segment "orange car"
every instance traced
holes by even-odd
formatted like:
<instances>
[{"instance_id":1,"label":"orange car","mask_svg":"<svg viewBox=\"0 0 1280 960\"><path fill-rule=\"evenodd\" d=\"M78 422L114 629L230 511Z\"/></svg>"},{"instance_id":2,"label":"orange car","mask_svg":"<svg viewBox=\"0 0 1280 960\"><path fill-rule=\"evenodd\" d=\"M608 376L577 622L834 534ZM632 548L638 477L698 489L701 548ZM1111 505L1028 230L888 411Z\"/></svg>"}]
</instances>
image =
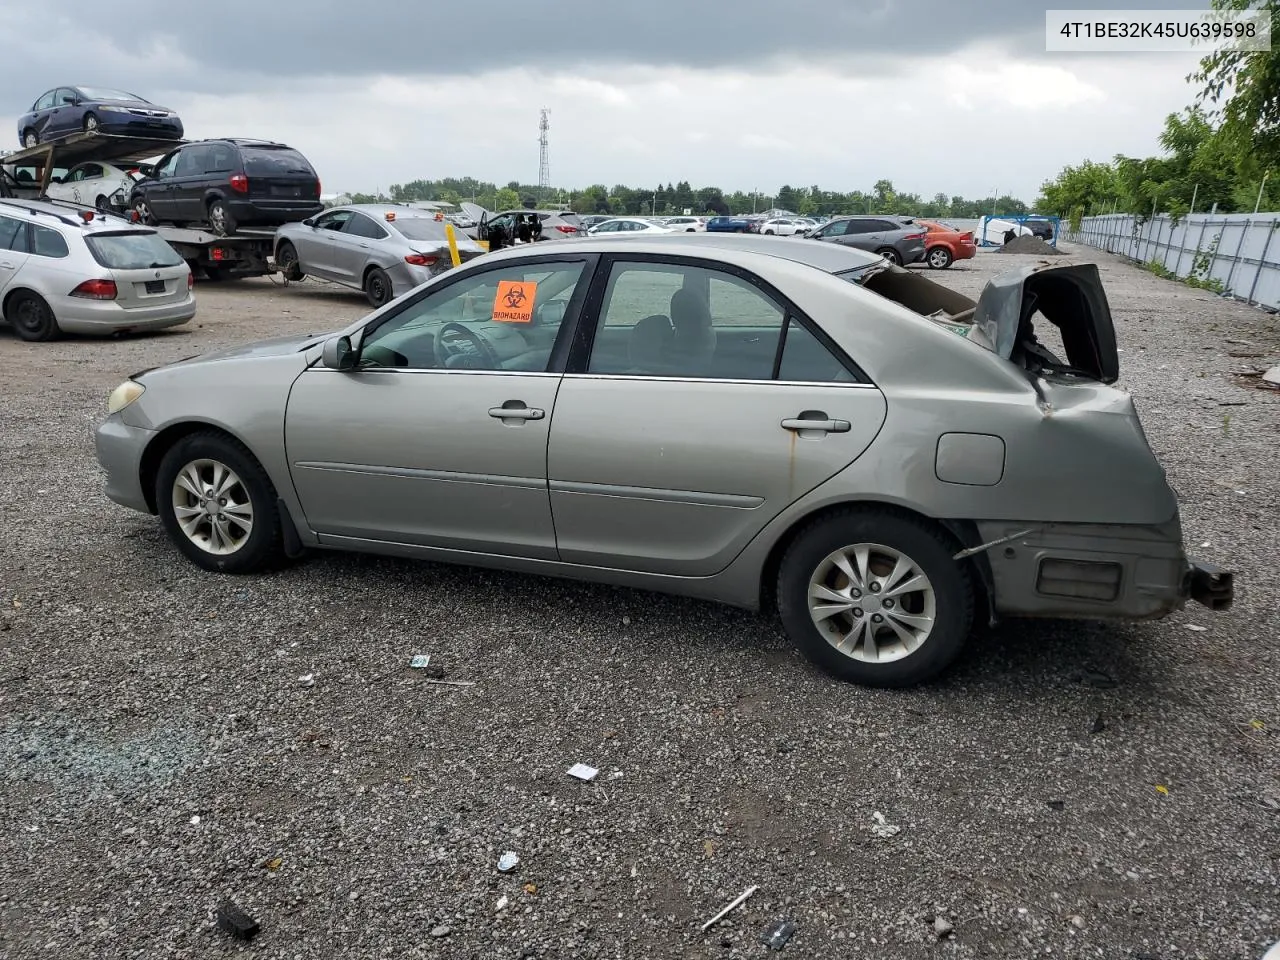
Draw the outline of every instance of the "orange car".
<instances>
[{"instance_id":1,"label":"orange car","mask_svg":"<svg viewBox=\"0 0 1280 960\"><path fill-rule=\"evenodd\" d=\"M917 223L926 229L927 233L924 262L930 267L936 269L947 269L955 260L968 259L975 256L977 248L972 231L961 232L939 222L917 219Z\"/></svg>"}]
</instances>

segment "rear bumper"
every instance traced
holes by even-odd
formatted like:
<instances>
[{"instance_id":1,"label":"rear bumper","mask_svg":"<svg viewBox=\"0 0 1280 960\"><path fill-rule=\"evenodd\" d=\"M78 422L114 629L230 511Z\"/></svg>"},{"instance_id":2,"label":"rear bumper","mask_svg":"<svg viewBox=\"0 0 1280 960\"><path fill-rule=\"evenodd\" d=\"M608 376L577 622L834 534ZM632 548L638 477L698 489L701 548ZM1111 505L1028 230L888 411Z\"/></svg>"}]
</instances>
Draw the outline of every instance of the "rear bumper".
<instances>
[{"instance_id":1,"label":"rear bumper","mask_svg":"<svg viewBox=\"0 0 1280 960\"><path fill-rule=\"evenodd\" d=\"M69 333L95 335L161 329L186 323L195 316L196 306L194 297L189 291L183 300L160 305L125 308L115 301L97 301L74 298L62 298L51 304L60 329Z\"/></svg>"},{"instance_id":2,"label":"rear bumper","mask_svg":"<svg viewBox=\"0 0 1280 960\"><path fill-rule=\"evenodd\" d=\"M1192 599L1214 610L1224 610L1233 602L1233 574L1218 567L1190 561L1183 552L1180 523L1176 517L1157 526L1068 524L1039 525L1034 531L991 547L980 554L990 568L994 611L1001 616L1138 620L1159 619L1183 607ZM980 541L986 545L1038 525L1033 523L1017 524L981 522L977 524Z\"/></svg>"},{"instance_id":3,"label":"rear bumper","mask_svg":"<svg viewBox=\"0 0 1280 960\"><path fill-rule=\"evenodd\" d=\"M227 198L224 202L233 218L241 225L262 224L270 224L274 225L300 221L324 211L323 204L318 201L291 199L243 199Z\"/></svg>"},{"instance_id":4,"label":"rear bumper","mask_svg":"<svg viewBox=\"0 0 1280 960\"><path fill-rule=\"evenodd\" d=\"M964 259L969 259L975 257L977 252L977 248L976 244L958 244L953 250L953 258L957 260Z\"/></svg>"}]
</instances>

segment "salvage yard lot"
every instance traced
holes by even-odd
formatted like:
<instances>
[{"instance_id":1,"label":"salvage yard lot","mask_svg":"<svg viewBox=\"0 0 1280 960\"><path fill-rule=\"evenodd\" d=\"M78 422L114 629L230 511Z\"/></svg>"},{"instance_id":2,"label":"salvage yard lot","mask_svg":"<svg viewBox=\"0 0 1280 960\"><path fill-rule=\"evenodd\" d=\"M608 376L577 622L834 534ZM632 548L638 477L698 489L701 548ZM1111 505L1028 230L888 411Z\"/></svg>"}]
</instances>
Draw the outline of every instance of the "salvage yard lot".
<instances>
[{"instance_id":1,"label":"salvage yard lot","mask_svg":"<svg viewBox=\"0 0 1280 960\"><path fill-rule=\"evenodd\" d=\"M1278 319L1144 273L1102 253L1072 250L1101 264L1123 352L1121 385L1135 395L1150 440L1181 498L1189 553L1237 570L1236 606L1217 616L1198 606L1154 624L1008 623L976 640L941 683L897 693L840 685L806 664L768 618L634 591L381 558L324 553L262 578L224 578L196 571L165 539L157 521L116 506L104 497L90 437L110 389L134 371L255 338L332 330L367 312L361 296L310 282L283 287L264 280L198 287L199 315L186 329L144 338L26 344L0 329L4 385L0 448L0 955L7 957L759 957L759 933L784 916L799 927L786 952L803 957L1170 956L1253 960L1280 935L1280 652L1280 520L1276 476L1280 399L1231 373L1280 361ZM1024 259L988 252L933 277L973 297L991 275ZM211 908L230 897L261 921L261 935L245 950L212 927ZM472 687L431 686L407 661L421 652ZM705 936L699 924L752 884L760 890ZM565 775L580 760L601 770L592 784ZM902 830L887 840L871 833L875 812ZM494 869L506 849L522 858L511 875ZM936 918L955 926L954 940L937 945Z\"/></svg>"}]
</instances>

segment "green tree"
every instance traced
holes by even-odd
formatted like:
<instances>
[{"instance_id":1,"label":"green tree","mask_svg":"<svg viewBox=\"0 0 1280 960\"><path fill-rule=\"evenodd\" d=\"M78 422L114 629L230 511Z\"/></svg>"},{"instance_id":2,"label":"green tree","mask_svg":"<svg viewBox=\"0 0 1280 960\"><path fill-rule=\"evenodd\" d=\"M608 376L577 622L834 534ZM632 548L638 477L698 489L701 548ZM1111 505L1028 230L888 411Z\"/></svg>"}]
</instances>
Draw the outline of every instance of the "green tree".
<instances>
[{"instance_id":1,"label":"green tree","mask_svg":"<svg viewBox=\"0 0 1280 960\"><path fill-rule=\"evenodd\" d=\"M521 199L517 191L509 187L505 187L496 191L494 199L495 212L515 208L521 206Z\"/></svg>"},{"instance_id":2,"label":"green tree","mask_svg":"<svg viewBox=\"0 0 1280 960\"><path fill-rule=\"evenodd\" d=\"M1201 85L1197 105L1211 107L1210 119L1219 123L1222 134L1236 145L1242 159L1248 157L1246 165L1255 169L1267 169L1280 163L1280 44L1275 43L1280 34L1280 17L1278 0L1212 0L1214 10L1236 12L1255 11L1259 16L1270 19L1273 45L1270 51L1221 50L1202 58L1199 67L1187 79Z\"/></svg>"}]
</instances>

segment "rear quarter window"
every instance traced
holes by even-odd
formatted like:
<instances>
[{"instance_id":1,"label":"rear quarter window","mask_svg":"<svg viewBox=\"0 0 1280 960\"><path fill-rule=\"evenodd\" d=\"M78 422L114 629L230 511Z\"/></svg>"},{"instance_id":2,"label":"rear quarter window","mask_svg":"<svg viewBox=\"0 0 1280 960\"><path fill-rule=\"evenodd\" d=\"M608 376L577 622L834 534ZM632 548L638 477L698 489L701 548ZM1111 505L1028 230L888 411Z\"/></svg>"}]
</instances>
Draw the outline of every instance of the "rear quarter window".
<instances>
[{"instance_id":1,"label":"rear quarter window","mask_svg":"<svg viewBox=\"0 0 1280 960\"><path fill-rule=\"evenodd\" d=\"M69 256L69 250L66 240L59 232L50 228L30 223L31 235L31 254L51 258L64 258Z\"/></svg>"},{"instance_id":2,"label":"rear quarter window","mask_svg":"<svg viewBox=\"0 0 1280 960\"><path fill-rule=\"evenodd\" d=\"M96 261L105 268L123 270L156 268L177 266L183 262L182 258L159 234L144 232L130 232L118 234L99 234L86 237L86 245Z\"/></svg>"}]
</instances>

